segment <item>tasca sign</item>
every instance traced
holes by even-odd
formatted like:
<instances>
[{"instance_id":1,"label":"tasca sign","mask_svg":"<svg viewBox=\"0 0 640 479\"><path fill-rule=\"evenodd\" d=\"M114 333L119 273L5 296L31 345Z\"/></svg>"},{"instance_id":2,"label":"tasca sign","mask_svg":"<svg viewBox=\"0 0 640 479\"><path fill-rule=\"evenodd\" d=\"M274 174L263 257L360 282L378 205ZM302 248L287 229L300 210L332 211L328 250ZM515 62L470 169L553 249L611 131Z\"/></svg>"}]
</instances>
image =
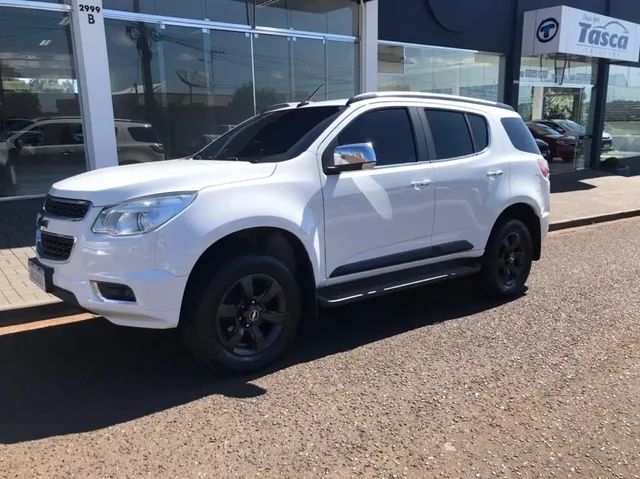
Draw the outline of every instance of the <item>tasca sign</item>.
<instances>
[{"instance_id":1,"label":"tasca sign","mask_svg":"<svg viewBox=\"0 0 640 479\"><path fill-rule=\"evenodd\" d=\"M640 25L630 22L565 6L559 6L532 11L525 12L523 30L522 55L536 55L546 53L562 53L629 61L638 61L640 54Z\"/></svg>"}]
</instances>

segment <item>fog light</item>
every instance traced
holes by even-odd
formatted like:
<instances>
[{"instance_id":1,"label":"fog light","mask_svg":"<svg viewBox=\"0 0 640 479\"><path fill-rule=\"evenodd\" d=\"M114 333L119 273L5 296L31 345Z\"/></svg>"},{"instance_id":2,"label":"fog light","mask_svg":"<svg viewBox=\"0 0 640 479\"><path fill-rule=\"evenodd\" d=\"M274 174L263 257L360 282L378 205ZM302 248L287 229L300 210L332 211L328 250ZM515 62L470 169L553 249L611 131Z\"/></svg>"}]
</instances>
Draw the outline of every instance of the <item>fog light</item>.
<instances>
[{"instance_id":1,"label":"fog light","mask_svg":"<svg viewBox=\"0 0 640 479\"><path fill-rule=\"evenodd\" d=\"M94 289L98 295L107 300L119 301L134 302L137 300L133 291L129 286L117 283L103 282L92 282Z\"/></svg>"}]
</instances>

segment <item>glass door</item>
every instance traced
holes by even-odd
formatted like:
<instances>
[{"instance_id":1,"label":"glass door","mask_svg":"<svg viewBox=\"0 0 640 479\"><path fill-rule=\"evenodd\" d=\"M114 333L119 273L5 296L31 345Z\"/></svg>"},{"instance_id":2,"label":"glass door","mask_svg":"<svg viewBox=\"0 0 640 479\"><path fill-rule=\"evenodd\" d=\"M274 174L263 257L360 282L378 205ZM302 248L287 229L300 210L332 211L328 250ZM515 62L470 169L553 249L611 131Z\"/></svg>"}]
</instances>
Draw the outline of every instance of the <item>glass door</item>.
<instances>
[{"instance_id":1,"label":"glass door","mask_svg":"<svg viewBox=\"0 0 640 479\"><path fill-rule=\"evenodd\" d=\"M523 57L521 63L518 111L528 123L529 128L538 143L544 142L548 145L549 151L548 160L552 174L577 170L587 167L591 149L593 124L591 102L593 95L596 68L594 62L589 58L554 55L545 55L533 57Z\"/></svg>"}]
</instances>

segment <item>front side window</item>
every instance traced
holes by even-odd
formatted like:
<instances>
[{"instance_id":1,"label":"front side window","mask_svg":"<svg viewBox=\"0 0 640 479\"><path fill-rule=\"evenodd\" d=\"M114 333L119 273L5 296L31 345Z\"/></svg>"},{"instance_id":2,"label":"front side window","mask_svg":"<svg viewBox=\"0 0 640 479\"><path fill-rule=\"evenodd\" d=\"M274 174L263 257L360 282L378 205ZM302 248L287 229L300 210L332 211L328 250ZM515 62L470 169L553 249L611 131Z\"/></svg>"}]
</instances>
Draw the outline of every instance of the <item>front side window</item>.
<instances>
[{"instance_id":1,"label":"front side window","mask_svg":"<svg viewBox=\"0 0 640 479\"><path fill-rule=\"evenodd\" d=\"M224 134L196 155L194 159L213 160L228 160L258 162L265 162L282 161L293 158L304 151L345 108L338 106L295 108L269 112L255 117Z\"/></svg>"},{"instance_id":2,"label":"front side window","mask_svg":"<svg viewBox=\"0 0 640 479\"><path fill-rule=\"evenodd\" d=\"M371 143L375 151L378 166L417 162L417 157L412 126L407 108L388 108L366 112L359 116L338 135L338 144L342 145L362 143Z\"/></svg>"},{"instance_id":3,"label":"front side window","mask_svg":"<svg viewBox=\"0 0 640 479\"><path fill-rule=\"evenodd\" d=\"M436 159L444 159L453 158L470 155L474 153L473 143L464 113L462 112L443 110L427 109L425 110L431 133L436 155Z\"/></svg>"}]
</instances>

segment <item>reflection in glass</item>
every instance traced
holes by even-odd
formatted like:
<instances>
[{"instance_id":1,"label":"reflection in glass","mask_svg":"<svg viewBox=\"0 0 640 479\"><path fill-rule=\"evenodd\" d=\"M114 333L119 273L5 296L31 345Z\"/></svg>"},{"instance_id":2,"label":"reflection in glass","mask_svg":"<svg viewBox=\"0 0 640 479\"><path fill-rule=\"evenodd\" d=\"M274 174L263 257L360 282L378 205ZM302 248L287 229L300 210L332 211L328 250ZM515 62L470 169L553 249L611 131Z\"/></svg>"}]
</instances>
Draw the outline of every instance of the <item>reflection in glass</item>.
<instances>
[{"instance_id":1,"label":"reflection in glass","mask_svg":"<svg viewBox=\"0 0 640 479\"><path fill-rule=\"evenodd\" d=\"M256 109L259 112L271 105L284 102L293 101L293 72L291 67L292 47L290 38L277 36L261 35L254 40L254 52Z\"/></svg>"},{"instance_id":2,"label":"reflection in glass","mask_svg":"<svg viewBox=\"0 0 640 479\"><path fill-rule=\"evenodd\" d=\"M605 168L627 174L635 174L640 173L640 68L618 65L610 65L605 114L605 123L602 144L601 159Z\"/></svg>"},{"instance_id":3,"label":"reflection in glass","mask_svg":"<svg viewBox=\"0 0 640 479\"><path fill-rule=\"evenodd\" d=\"M119 137L119 163L150 161L161 159L186 156L194 153L238 123L254 114L250 38L243 33L217 31L171 26L164 28L151 24L107 20L106 24L113 104L116 118L135 122L137 127L152 129L157 137L146 136L146 141L138 141L126 130L125 135L130 145L125 149L130 151L135 143L137 154L125 157ZM147 141L151 138L159 141Z\"/></svg>"},{"instance_id":4,"label":"reflection in glass","mask_svg":"<svg viewBox=\"0 0 640 479\"><path fill-rule=\"evenodd\" d=\"M316 89L320 88L313 96L312 100L322 100L326 99L325 59L325 45L323 41L312 39L298 38L293 42L293 72L294 90L293 101L302 101L309 97Z\"/></svg>"},{"instance_id":5,"label":"reflection in glass","mask_svg":"<svg viewBox=\"0 0 640 479\"><path fill-rule=\"evenodd\" d=\"M78 88L71 48L69 17L64 13L12 8L0 8L0 29L3 38L0 44L0 110L0 197L45 194L53 182L86 170L84 147L78 97Z\"/></svg>"},{"instance_id":6,"label":"reflection in glass","mask_svg":"<svg viewBox=\"0 0 640 479\"><path fill-rule=\"evenodd\" d=\"M420 47L380 43L378 53L379 77L379 90L410 91L418 91L459 95L497 101L502 97L502 82L503 61L500 55L477 52L430 47Z\"/></svg>"},{"instance_id":7,"label":"reflection in glass","mask_svg":"<svg viewBox=\"0 0 640 479\"><path fill-rule=\"evenodd\" d=\"M518 107L518 111L525 121L543 120L546 125L554 129L564 137L560 142L545 135L536 136L549 144L553 157L550 162L550 170L552 174L584 168L591 148L592 113L591 108L591 101L595 80L595 66L593 61L587 58L578 59L561 55L541 55L543 56L522 57L521 62Z\"/></svg>"},{"instance_id":8,"label":"reflection in glass","mask_svg":"<svg viewBox=\"0 0 640 479\"><path fill-rule=\"evenodd\" d=\"M141 13L190 18L201 19L205 17L201 0L192 1L158 0L103 0L103 7L109 9L129 11Z\"/></svg>"},{"instance_id":9,"label":"reflection in glass","mask_svg":"<svg viewBox=\"0 0 640 479\"><path fill-rule=\"evenodd\" d=\"M256 0L256 25L277 28L355 36L358 34L358 3L351 0Z\"/></svg>"},{"instance_id":10,"label":"reflection in glass","mask_svg":"<svg viewBox=\"0 0 640 479\"><path fill-rule=\"evenodd\" d=\"M358 50L358 45L354 43L327 41L326 45L327 53L327 99L349 98L357 93L358 89L357 85L358 77L356 65L358 64L357 58Z\"/></svg>"}]
</instances>

